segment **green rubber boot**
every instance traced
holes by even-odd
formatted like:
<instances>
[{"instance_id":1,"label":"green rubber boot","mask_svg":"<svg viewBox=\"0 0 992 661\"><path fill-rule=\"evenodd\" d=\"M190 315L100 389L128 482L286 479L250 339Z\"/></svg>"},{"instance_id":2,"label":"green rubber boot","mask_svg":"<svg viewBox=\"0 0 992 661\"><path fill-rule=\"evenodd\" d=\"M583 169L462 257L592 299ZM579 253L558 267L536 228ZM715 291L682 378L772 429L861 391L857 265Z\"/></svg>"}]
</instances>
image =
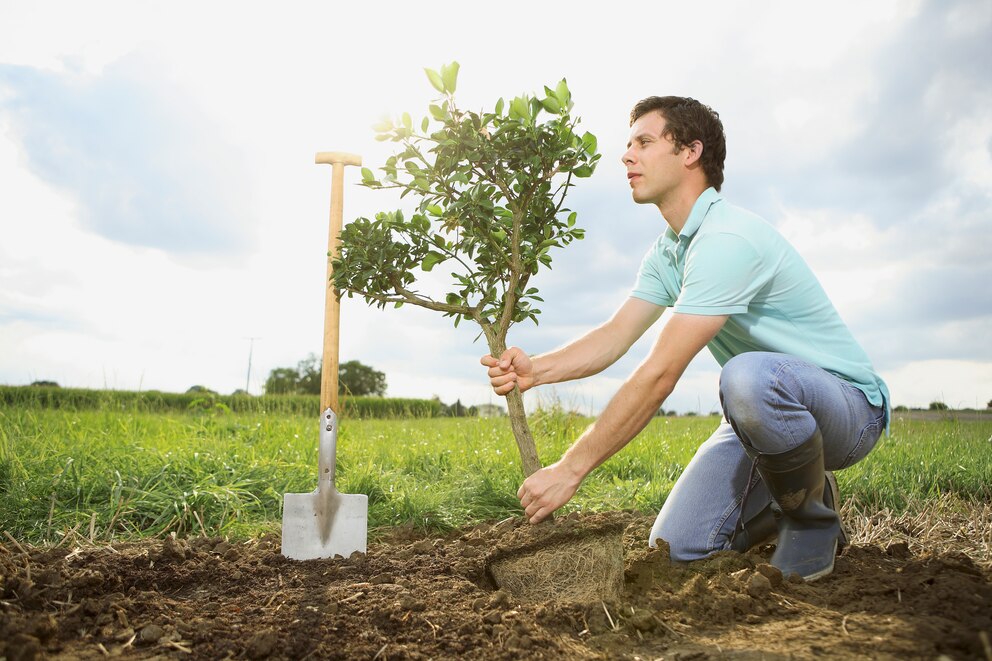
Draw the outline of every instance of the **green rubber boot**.
<instances>
[{"instance_id":1,"label":"green rubber boot","mask_svg":"<svg viewBox=\"0 0 992 661\"><path fill-rule=\"evenodd\" d=\"M781 513L777 520L778 540L770 563L782 571L785 577L795 572L807 581L812 581L831 573L842 532L838 513L824 502L824 493L826 484L821 433L817 430L806 442L784 453L772 454L760 453L744 443L745 452L756 462L757 469Z\"/></svg>"},{"instance_id":2,"label":"green rubber boot","mask_svg":"<svg viewBox=\"0 0 992 661\"><path fill-rule=\"evenodd\" d=\"M743 553L757 546L774 541L778 534L778 520L781 515L781 511L776 503L773 501L745 522L740 522L731 537L729 549ZM823 497L824 503L839 514L839 491L835 477L831 471L825 471L825 481ZM841 531L838 540L838 550L842 549L847 546L848 542L846 534L841 523Z\"/></svg>"}]
</instances>

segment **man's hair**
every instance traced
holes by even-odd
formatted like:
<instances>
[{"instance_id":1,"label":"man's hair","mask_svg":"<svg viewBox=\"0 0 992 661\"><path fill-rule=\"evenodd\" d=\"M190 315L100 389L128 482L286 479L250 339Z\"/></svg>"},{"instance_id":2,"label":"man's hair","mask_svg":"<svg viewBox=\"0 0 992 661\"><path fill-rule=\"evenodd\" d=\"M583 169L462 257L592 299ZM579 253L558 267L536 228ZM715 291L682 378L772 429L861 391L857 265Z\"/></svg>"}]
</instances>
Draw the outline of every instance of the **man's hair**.
<instances>
[{"instance_id":1,"label":"man's hair","mask_svg":"<svg viewBox=\"0 0 992 661\"><path fill-rule=\"evenodd\" d=\"M718 113L695 99L675 96L652 96L639 101L631 111L630 126L642 116L656 110L666 119L666 127L663 135L673 141L676 151L680 151L698 139L704 146L700 162L709 184L719 191L724 179L724 163L726 156L726 141L723 126Z\"/></svg>"}]
</instances>

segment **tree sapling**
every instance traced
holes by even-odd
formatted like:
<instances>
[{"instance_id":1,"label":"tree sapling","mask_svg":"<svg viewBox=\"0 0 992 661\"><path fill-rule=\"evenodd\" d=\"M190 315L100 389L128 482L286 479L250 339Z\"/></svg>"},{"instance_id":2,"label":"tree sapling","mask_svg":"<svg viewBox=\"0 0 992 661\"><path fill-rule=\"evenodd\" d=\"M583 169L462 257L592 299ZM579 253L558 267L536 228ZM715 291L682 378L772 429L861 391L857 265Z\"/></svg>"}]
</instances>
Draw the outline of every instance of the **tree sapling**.
<instances>
[{"instance_id":1,"label":"tree sapling","mask_svg":"<svg viewBox=\"0 0 992 661\"><path fill-rule=\"evenodd\" d=\"M399 189L401 198L411 194L420 201L409 218L399 210L376 213L374 220L359 218L342 229L340 255L333 263L334 285L339 291L362 296L371 306L414 304L453 317L455 325L467 317L480 326L494 357L505 352L507 333L512 324L530 319L537 323L539 291L529 283L541 266L551 267L551 249L565 246L584 235L576 225L576 213L564 207L565 197L574 179L591 176L599 159L596 137L587 132L579 136L570 92L564 78L553 88L544 86L544 96L519 96L506 103L501 97L490 112L465 111L456 105L454 95L459 66L455 62L437 71L426 69L429 81L441 96L428 106L429 115L416 125L407 112L397 121L385 121L375 126L377 140L397 142L402 150L387 159L380 178L368 168L362 168L362 184L373 189ZM528 425L520 392L516 388L507 395L508 412L526 476L541 468ZM452 269L449 292L435 296L416 289L416 269L429 272L441 265Z\"/></svg>"}]
</instances>

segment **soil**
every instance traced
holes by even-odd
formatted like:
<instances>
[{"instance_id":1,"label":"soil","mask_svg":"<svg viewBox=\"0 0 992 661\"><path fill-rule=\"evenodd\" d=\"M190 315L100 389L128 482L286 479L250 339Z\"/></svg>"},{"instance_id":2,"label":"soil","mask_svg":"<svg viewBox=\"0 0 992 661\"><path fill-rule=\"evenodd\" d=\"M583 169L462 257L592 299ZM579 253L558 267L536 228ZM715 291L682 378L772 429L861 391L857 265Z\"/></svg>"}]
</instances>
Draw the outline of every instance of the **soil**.
<instances>
[{"instance_id":1,"label":"soil","mask_svg":"<svg viewBox=\"0 0 992 661\"><path fill-rule=\"evenodd\" d=\"M173 659L865 659L992 659L992 573L961 554L913 554L905 543L849 547L838 557L834 574L813 583L784 577L768 563L770 547L746 554L726 552L690 565L672 566L664 549L648 549L645 542L653 520L643 514L617 513L565 517L543 528L514 519L460 530L440 539L398 528L349 559L292 561L282 557L277 535L237 544L214 538L168 539L81 548L27 548L8 539L0 546L0 656L12 661L31 659L102 659L106 657ZM566 556L570 539L582 540L582 529L601 530L605 527L622 531L623 583L620 595L578 602L560 598L522 599L496 587L490 569L492 562L522 557L518 550L540 550L540 536L548 535ZM567 527L566 535L550 535L555 528Z\"/></svg>"}]
</instances>

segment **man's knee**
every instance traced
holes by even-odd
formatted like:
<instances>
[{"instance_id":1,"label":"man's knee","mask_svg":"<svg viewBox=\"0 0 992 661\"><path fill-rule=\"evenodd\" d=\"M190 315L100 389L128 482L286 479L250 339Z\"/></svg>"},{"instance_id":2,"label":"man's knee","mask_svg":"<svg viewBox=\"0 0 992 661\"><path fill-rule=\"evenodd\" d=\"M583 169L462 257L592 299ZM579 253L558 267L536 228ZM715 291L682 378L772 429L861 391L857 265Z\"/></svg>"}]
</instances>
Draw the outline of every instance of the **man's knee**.
<instances>
[{"instance_id":1,"label":"man's knee","mask_svg":"<svg viewBox=\"0 0 992 661\"><path fill-rule=\"evenodd\" d=\"M766 402L770 386L774 377L772 365L767 353L751 352L732 357L724 366L721 372L719 389L721 402L726 418L738 431L759 428L766 417Z\"/></svg>"},{"instance_id":2,"label":"man's knee","mask_svg":"<svg viewBox=\"0 0 992 661\"><path fill-rule=\"evenodd\" d=\"M649 546L653 548L663 548L667 546L671 561L676 562L687 562L703 558L711 553L713 549L706 549L699 538L698 531L689 526L677 526L667 525L662 521L657 521L650 534Z\"/></svg>"}]
</instances>

